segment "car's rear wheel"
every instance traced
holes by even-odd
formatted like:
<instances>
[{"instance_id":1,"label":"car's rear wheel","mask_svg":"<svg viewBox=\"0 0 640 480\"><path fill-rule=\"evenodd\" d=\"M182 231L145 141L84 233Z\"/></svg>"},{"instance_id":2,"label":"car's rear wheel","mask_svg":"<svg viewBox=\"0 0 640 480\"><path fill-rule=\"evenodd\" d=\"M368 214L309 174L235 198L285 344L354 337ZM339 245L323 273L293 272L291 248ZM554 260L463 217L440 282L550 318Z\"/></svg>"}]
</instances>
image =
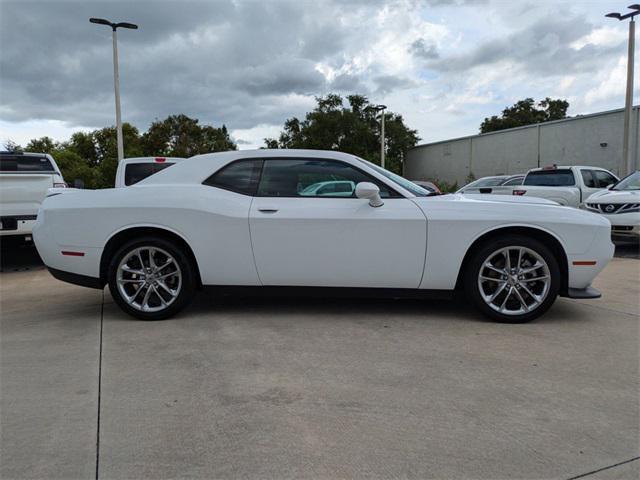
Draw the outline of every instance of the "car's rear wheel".
<instances>
[{"instance_id":1,"label":"car's rear wheel","mask_svg":"<svg viewBox=\"0 0 640 480\"><path fill-rule=\"evenodd\" d=\"M194 268L189 258L182 249L171 242L162 238L146 237L131 241L122 246L113 257L108 269L108 281L111 294L115 301L124 311L137 318L147 320L158 320L170 317L182 309L190 302L196 287Z\"/></svg>"},{"instance_id":2,"label":"car's rear wheel","mask_svg":"<svg viewBox=\"0 0 640 480\"><path fill-rule=\"evenodd\" d=\"M465 291L479 310L496 321L508 323L523 323L537 318L549 309L557 297L561 281L559 264L553 253L540 241L520 235L509 235L484 243L476 250L467 266L464 277Z\"/></svg>"}]
</instances>

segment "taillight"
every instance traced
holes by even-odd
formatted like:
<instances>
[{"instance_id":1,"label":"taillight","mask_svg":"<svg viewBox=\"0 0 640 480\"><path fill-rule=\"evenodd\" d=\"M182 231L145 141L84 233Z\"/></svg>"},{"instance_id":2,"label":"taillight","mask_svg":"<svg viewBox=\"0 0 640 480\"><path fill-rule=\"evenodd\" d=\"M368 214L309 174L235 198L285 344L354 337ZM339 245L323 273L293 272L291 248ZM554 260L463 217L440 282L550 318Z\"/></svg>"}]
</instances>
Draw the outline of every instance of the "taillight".
<instances>
[{"instance_id":1,"label":"taillight","mask_svg":"<svg viewBox=\"0 0 640 480\"><path fill-rule=\"evenodd\" d=\"M68 185L66 183L62 182L63 183L53 183L53 188L68 188Z\"/></svg>"},{"instance_id":2,"label":"taillight","mask_svg":"<svg viewBox=\"0 0 640 480\"><path fill-rule=\"evenodd\" d=\"M163 163L167 160L166 159L165 157L155 157L155 159L154 159L156 163Z\"/></svg>"},{"instance_id":3,"label":"taillight","mask_svg":"<svg viewBox=\"0 0 640 480\"><path fill-rule=\"evenodd\" d=\"M518 189L514 189L512 192L512 194L517 196L521 196L525 195L526 191L527 190Z\"/></svg>"}]
</instances>

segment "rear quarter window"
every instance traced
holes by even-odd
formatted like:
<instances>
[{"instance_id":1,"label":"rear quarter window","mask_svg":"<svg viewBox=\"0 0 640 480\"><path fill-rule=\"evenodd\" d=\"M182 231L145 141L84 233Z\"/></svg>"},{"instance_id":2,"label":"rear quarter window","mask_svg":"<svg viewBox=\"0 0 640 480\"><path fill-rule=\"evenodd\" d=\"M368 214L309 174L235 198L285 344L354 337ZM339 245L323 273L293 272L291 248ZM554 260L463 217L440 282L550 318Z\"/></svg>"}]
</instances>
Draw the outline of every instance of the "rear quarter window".
<instances>
[{"instance_id":1,"label":"rear quarter window","mask_svg":"<svg viewBox=\"0 0 640 480\"><path fill-rule=\"evenodd\" d=\"M0 158L0 172L14 172L18 173L35 172L40 172L55 173L55 169L49 159L45 157L14 155L2 155Z\"/></svg>"},{"instance_id":2,"label":"rear quarter window","mask_svg":"<svg viewBox=\"0 0 640 480\"><path fill-rule=\"evenodd\" d=\"M572 170L553 170L542 170L529 173L525 178L523 185L536 186L575 186L575 179Z\"/></svg>"}]
</instances>

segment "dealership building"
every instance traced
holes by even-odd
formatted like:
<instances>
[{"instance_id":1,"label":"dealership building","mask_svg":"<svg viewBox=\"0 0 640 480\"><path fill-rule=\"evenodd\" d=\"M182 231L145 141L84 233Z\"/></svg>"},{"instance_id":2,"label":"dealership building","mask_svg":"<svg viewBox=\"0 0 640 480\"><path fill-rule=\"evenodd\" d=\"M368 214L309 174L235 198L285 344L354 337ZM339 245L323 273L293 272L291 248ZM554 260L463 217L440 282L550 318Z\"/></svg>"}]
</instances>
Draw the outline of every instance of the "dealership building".
<instances>
[{"instance_id":1,"label":"dealership building","mask_svg":"<svg viewBox=\"0 0 640 480\"><path fill-rule=\"evenodd\" d=\"M623 134L624 108L521 127L420 145L409 150L405 164L404 177L414 180L437 180L464 185L470 176L477 178L494 175L523 173L532 168L555 164L560 165L584 165L604 167L619 176L624 175L625 169L623 159ZM630 130L632 167L638 169L639 145L640 108L635 106L632 113Z\"/></svg>"}]
</instances>

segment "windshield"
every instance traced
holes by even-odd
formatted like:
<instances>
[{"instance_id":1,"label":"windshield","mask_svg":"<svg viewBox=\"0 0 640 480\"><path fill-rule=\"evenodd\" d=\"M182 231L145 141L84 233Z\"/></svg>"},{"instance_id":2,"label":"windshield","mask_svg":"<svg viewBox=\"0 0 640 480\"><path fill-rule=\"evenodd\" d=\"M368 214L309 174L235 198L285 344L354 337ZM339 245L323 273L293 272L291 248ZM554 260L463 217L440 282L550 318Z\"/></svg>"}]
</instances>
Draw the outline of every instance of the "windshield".
<instances>
[{"instance_id":1,"label":"windshield","mask_svg":"<svg viewBox=\"0 0 640 480\"><path fill-rule=\"evenodd\" d=\"M501 185L505 178L506 177L485 177L474 181L465 186L465 188L475 188L482 187L497 186Z\"/></svg>"},{"instance_id":2,"label":"windshield","mask_svg":"<svg viewBox=\"0 0 640 480\"><path fill-rule=\"evenodd\" d=\"M436 195L436 193L426 189L402 177L361 158L356 157L360 161L365 163L376 171L403 188L418 197L423 197Z\"/></svg>"},{"instance_id":3,"label":"windshield","mask_svg":"<svg viewBox=\"0 0 640 480\"><path fill-rule=\"evenodd\" d=\"M636 171L621 180L610 189L615 191L626 190L640 190L640 171Z\"/></svg>"}]
</instances>

